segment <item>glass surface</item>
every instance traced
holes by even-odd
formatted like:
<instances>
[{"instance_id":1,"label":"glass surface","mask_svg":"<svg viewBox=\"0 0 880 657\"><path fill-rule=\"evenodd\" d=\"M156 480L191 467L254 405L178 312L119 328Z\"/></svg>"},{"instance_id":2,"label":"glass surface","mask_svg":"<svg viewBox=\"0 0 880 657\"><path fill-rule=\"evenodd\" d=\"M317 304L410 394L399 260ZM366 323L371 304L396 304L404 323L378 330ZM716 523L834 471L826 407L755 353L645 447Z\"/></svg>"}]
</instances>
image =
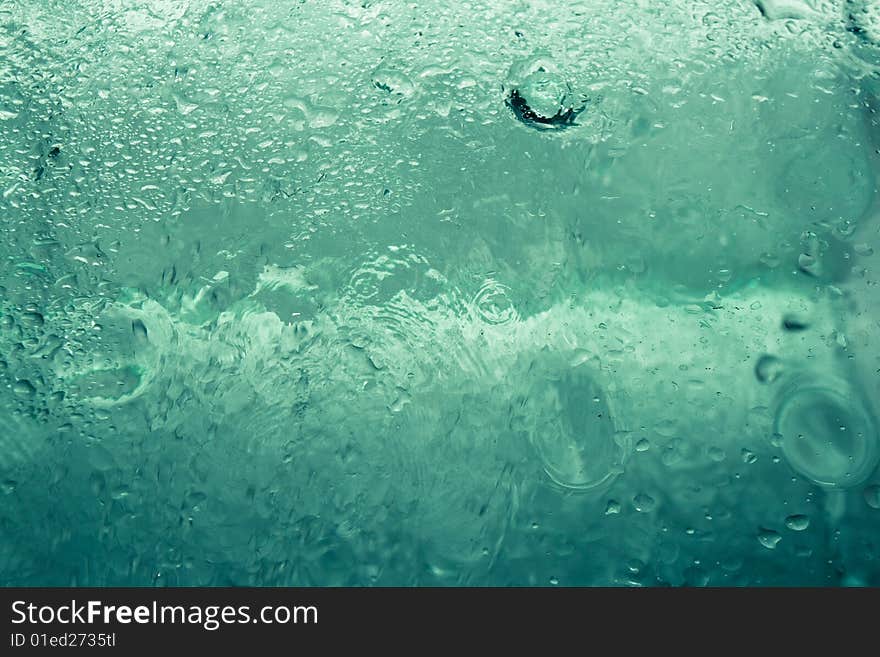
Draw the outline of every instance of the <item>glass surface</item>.
<instances>
[{"instance_id":1,"label":"glass surface","mask_svg":"<svg viewBox=\"0 0 880 657\"><path fill-rule=\"evenodd\" d=\"M13 0L0 3L0 579L3 585L880 585L880 259L880 4L871 0L644 0L405 2L386 0Z\"/></svg>"}]
</instances>

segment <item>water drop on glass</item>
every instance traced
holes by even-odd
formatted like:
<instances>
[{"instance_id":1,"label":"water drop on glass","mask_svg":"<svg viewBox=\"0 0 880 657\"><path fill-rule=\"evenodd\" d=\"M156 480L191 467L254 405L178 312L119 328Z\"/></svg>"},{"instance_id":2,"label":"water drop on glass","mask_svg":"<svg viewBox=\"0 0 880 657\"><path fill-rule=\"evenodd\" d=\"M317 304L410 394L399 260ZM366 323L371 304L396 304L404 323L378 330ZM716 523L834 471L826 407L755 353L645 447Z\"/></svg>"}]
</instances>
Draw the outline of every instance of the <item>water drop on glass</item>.
<instances>
[{"instance_id":1,"label":"water drop on glass","mask_svg":"<svg viewBox=\"0 0 880 657\"><path fill-rule=\"evenodd\" d=\"M757 538L761 545L768 549L775 549L782 537L777 531L761 528L759 531Z\"/></svg>"},{"instance_id":2,"label":"water drop on glass","mask_svg":"<svg viewBox=\"0 0 880 657\"><path fill-rule=\"evenodd\" d=\"M809 517L807 515L799 514L794 514L789 516L785 519L785 523L788 528L793 531L804 531L809 527L810 521Z\"/></svg>"}]
</instances>

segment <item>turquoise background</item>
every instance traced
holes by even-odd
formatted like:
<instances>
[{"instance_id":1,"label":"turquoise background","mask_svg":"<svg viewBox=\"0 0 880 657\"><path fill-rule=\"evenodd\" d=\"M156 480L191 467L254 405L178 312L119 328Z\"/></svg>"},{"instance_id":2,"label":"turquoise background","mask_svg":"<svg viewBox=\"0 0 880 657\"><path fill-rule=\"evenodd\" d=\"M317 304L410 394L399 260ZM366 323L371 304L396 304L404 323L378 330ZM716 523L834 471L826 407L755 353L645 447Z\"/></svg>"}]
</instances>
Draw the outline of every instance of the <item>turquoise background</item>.
<instances>
[{"instance_id":1,"label":"turquoise background","mask_svg":"<svg viewBox=\"0 0 880 657\"><path fill-rule=\"evenodd\" d=\"M877 458L880 207L877 202L880 11L868 0L631 0L470 2L192 0L6 1L0 7L0 579L2 585L879 585L880 475Z\"/></svg>"}]
</instances>

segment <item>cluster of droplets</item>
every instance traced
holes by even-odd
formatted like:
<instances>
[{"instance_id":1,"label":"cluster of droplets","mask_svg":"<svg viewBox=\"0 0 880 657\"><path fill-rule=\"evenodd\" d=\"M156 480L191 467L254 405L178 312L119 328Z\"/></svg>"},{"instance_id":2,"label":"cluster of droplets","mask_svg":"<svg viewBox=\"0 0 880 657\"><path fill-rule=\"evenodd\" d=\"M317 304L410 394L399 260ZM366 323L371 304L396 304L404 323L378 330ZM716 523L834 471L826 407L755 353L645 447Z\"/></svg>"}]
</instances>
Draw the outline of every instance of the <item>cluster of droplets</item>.
<instances>
[{"instance_id":1,"label":"cluster of droplets","mask_svg":"<svg viewBox=\"0 0 880 657\"><path fill-rule=\"evenodd\" d=\"M23 3L14 7L0 34L6 67L0 75L0 208L3 212L2 376L12 412L4 419L2 491L32 502L6 512L25 552L33 517L50 517L53 503L34 494L45 489L101 533L53 538L39 558L83 541L96 556L108 545L149 545L156 527L176 527L142 555L121 552L82 571L75 550L50 582L307 583L411 582L415 572L430 582L627 583L749 581L741 539L784 557L788 538L822 531L824 520L808 505L731 513L743 499L777 499L781 452L801 478L787 489L794 500L809 483L858 488L867 509L880 508L877 484L871 478L873 419L842 385L814 386L811 376L786 386L803 361L775 343L757 345L754 372L762 388L789 391L743 420L735 392L717 390L700 360L663 352L643 334L659 326L695 338L685 351L710 354L719 316L761 313L729 309L720 294L796 272L795 290L830 289L844 280L851 257L870 258L871 248L844 247L867 186L859 159L830 149L789 159L786 143L810 136L786 58L834 47L827 27L844 21L835 3L791 1L660 3L650 8L577 2L555 12L545 2L436 8L383 2L275 3L153 2ZM780 178L750 173L748 205L726 189L731 164L714 178L701 163L718 155L721 125L744 150L776 139ZM777 413L775 451L690 439L680 413L709 399L704 426L743 425L758 434ZM871 3L846 2L863 56L876 45ZM666 297L644 321L622 301L650 289L654 278ZM817 333L793 315L773 329L814 348ZM814 189L826 197L849 175L853 193L817 209L797 190ZM818 98L836 83L824 58L810 82ZM771 100L751 87L756 71L778 84L784 90ZM83 512L68 496L83 481L99 504ZM620 399L654 421L652 426L627 426ZM39 580L35 557L1 565ZM842 120L833 143L856 143L860 133ZM612 298L582 296L584 287L616 285ZM581 556L599 542L613 568ZM258 529L238 523L220 536L210 529L254 516ZM716 547L723 532L744 534L724 549ZM671 147L684 133L693 143L684 153ZM627 400L620 379L646 398ZM807 176L821 164L831 172L818 181ZM631 455L636 475L620 477ZM844 349L838 332L828 348Z\"/></svg>"}]
</instances>

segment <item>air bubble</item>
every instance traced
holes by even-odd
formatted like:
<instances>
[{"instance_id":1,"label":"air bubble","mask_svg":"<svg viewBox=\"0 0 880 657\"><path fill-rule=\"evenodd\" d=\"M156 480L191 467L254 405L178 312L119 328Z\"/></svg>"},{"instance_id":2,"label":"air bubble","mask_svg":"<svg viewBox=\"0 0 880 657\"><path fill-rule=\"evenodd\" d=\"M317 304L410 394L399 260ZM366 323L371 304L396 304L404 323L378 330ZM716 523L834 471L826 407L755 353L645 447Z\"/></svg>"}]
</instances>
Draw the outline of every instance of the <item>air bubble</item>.
<instances>
[{"instance_id":1,"label":"air bubble","mask_svg":"<svg viewBox=\"0 0 880 657\"><path fill-rule=\"evenodd\" d=\"M859 484L870 474L878 460L877 436L874 422L859 400L858 396L846 383L832 379L816 380L809 375L802 375L785 388L777 405L774 430L779 435L782 452L793 469L818 484L831 487L849 487Z\"/></svg>"},{"instance_id":2,"label":"air bubble","mask_svg":"<svg viewBox=\"0 0 880 657\"><path fill-rule=\"evenodd\" d=\"M483 285L476 295L473 301L473 306L480 319L489 324L498 325L511 323L518 320L518 314L509 297L509 288L493 279L489 279Z\"/></svg>"},{"instance_id":3,"label":"air bubble","mask_svg":"<svg viewBox=\"0 0 880 657\"><path fill-rule=\"evenodd\" d=\"M541 460L545 472L555 484L567 489L585 491L610 482L622 472L626 451L617 430L616 422L605 393L585 366L565 370L562 374L545 373L532 387L522 409L528 419L531 440Z\"/></svg>"},{"instance_id":4,"label":"air bubble","mask_svg":"<svg viewBox=\"0 0 880 657\"><path fill-rule=\"evenodd\" d=\"M506 103L518 120L528 126L540 129L559 129L574 125L576 117L585 107L583 100L579 101L575 99L571 87L550 57L539 55L516 64L511 68L506 85Z\"/></svg>"}]
</instances>

